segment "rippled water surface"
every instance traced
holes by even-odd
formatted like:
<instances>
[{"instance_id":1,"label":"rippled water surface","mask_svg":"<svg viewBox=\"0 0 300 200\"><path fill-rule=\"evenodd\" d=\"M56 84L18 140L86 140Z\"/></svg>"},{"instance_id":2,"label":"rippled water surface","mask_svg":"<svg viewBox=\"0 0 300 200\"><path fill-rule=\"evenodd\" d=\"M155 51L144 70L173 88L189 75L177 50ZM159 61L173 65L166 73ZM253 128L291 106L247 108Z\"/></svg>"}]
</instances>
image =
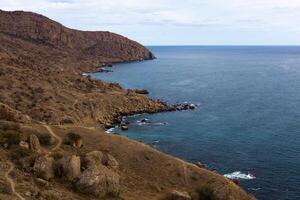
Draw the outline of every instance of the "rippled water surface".
<instances>
[{"instance_id":1,"label":"rippled water surface","mask_svg":"<svg viewBox=\"0 0 300 200\"><path fill-rule=\"evenodd\" d=\"M113 67L113 73L105 74L93 74L98 78L120 83L127 88L146 88L151 92L150 97L162 99L172 102L191 102L199 105L195 111L188 111L136 116L127 119L132 123L129 125L130 131L121 133L128 137L148 143L165 152L192 162L199 161L227 176L227 177L240 179L241 185L261 200L300 200L300 47L212 47L197 46L193 47L149 47L159 59L144 62L120 64ZM139 123L142 118L148 118L150 123Z\"/></svg>"}]
</instances>

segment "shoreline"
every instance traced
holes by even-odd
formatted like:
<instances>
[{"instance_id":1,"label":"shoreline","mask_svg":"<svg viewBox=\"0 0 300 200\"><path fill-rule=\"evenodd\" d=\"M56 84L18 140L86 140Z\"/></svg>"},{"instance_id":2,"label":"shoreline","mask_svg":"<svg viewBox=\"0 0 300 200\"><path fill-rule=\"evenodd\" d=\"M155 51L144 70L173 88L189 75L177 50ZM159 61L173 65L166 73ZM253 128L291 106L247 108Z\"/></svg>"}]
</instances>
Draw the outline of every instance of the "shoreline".
<instances>
[{"instance_id":1,"label":"shoreline","mask_svg":"<svg viewBox=\"0 0 300 200\"><path fill-rule=\"evenodd\" d=\"M151 114L167 112L185 111L189 110L191 111L196 109L198 107L193 103L189 103L187 102L172 104L166 101L163 101L159 99L152 99L152 98L148 96L151 92L147 89L143 88L144 89L138 89L134 88L126 89L121 86L124 89L128 91L126 92L133 92L137 94L144 95L149 99L153 101L155 101L163 105L165 107L159 110L155 110L151 111L146 109L146 110L140 112L124 113L118 113L118 115L114 117L113 121L109 124L105 124L104 126L105 130L106 131L112 128L116 128L116 126L121 127L122 125L122 121L123 117L129 117L134 115L143 114ZM114 67L113 63L119 65L123 64L130 63L135 63L154 60L158 58L156 57L155 57L153 58L140 60L124 61L109 63L103 63L101 66L97 67L97 71L84 72L81 74L85 74L89 77L91 76L88 74L105 73L109 72L113 73L112 69L108 71L104 69L101 68L106 67ZM94 79L103 81L102 79L98 78L94 78ZM108 83L112 83L113 82L107 81ZM117 81L116 83L120 85Z\"/></svg>"}]
</instances>

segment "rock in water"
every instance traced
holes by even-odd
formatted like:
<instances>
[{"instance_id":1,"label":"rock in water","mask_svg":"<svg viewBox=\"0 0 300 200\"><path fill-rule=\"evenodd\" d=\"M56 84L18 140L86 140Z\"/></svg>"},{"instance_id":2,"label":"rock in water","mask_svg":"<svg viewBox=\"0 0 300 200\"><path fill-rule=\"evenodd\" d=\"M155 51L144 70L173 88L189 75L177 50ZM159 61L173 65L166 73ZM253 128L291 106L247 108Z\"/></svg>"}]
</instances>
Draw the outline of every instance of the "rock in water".
<instances>
[{"instance_id":1,"label":"rock in water","mask_svg":"<svg viewBox=\"0 0 300 200\"><path fill-rule=\"evenodd\" d=\"M33 169L35 174L40 178L44 179L45 180L49 180L54 177L54 159L52 157L44 156L40 156L42 157L38 157L35 162L34 165Z\"/></svg>"},{"instance_id":2,"label":"rock in water","mask_svg":"<svg viewBox=\"0 0 300 200\"><path fill-rule=\"evenodd\" d=\"M81 173L81 165L80 158L79 156L71 155L73 156L64 157L59 160L57 164L56 169L57 173L62 177L68 178L66 179L70 181L71 181L78 177Z\"/></svg>"},{"instance_id":3,"label":"rock in water","mask_svg":"<svg viewBox=\"0 0 300 200\"><path fill-rule=\"evenodd\" d=\"M29 137L29 148L33 151L39 153L41 153L41 148L39 140L37 136L33 134L32 133Z\"/></svg>"},{"instance_id":4,"label":"rock in water","mask_svg":"<svg viewBox=\"0 0 300 200\"><path fill-rule=\"evenodd\" d=\"M108 195L112 196L116 196L115 197L119 195L120 188L120 184L119 175L106 167L102 165L98 166L94 166L87 169L79 176L79 179L76 184L76 188L81 192L87 194L91 194L96 197L100 198L104 197Z\"/></svg>"},{"instance_id":5,"label":"rock in water","mask_svg":"<svg viewBox=\"0 0 300 200\"><path fill-rule=\"evenodd\" d=\"M121 125L121 130L126 131L129 129L127 125Z\"/></svg>"},{"instance_id":6,"label":"rock in water","mask_svg":"<svg viewBox=\"0 0 300 200\"><path fill-rule=\"evenodd\" d=\"M171 200L191 200L191 196L186 192L180 192L175 190L171 192Z\"/></svg>"},{"instance_id":7,"label":"rock in water","mask_svg":"<svg viewBox=\"0 0 300 200\"><path fill-rule=\"evenodd\" d=\"M149 94L149 91L144 89L135 89L134 92L138 94L145 94L143 95Z\"/></svg>"}]
</instances>

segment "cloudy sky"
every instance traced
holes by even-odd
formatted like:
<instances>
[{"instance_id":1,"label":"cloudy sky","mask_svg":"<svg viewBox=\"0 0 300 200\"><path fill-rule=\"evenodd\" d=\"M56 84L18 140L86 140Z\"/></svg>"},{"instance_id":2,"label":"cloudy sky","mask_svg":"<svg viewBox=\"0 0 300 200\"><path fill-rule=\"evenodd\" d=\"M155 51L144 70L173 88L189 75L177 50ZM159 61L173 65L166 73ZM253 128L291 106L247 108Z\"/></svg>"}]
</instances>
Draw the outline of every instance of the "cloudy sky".
<instances>
[{"instance_id":1,"label":"cloudy sky","mask_svg":"<svg viewBox=\"0 0 300 200\"><path fill-rule=\"evenodd\" d=\"M106 30L118 33L140 42L146 45L300 45L300 0L0 0L0 9L5 10L23 10L37 12L47 16L71 28L86 30Z\"/></svg>"}]
</instances>

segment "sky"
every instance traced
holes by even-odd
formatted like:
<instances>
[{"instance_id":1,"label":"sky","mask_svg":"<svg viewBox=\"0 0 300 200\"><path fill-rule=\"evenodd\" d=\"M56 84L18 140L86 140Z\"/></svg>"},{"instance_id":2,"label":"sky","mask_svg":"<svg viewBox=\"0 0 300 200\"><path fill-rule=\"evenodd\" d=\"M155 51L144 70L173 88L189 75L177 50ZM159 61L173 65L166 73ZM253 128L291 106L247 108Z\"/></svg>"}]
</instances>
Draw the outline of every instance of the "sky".
<instances>
[{"instance_id":1,"label":"sky","mask_svg":"<svg viewBox=\"0 0 300 200\"><path fill-rule=\"evenodd\" d=\"M114 32L125 36L135 40L145 45L300 45L300 0L0 0L0 9L8 11L15 10L22 10L36 12L44 15L63 24L68 27L83 30L102 30Z\"/></svg>"}]
</instances>

